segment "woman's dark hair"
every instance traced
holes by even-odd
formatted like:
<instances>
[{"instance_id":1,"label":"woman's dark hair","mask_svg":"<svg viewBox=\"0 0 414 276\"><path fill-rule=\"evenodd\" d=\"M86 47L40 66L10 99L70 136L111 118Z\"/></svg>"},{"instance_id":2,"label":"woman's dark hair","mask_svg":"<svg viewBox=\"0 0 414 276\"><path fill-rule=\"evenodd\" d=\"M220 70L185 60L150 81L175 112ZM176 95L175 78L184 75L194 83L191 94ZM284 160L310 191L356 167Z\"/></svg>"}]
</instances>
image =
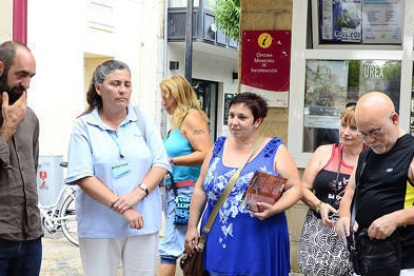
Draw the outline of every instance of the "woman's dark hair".
<instances>
[{"instance_id":1,"label":"woman's dark hair","mask_svg":"<svg viewBox=\"0 0 414 276\"><path fill-rule=\"evenodd\" d=\"M255 122L260 118L264 119L267 115L268 107L266 100L264 99L260 96L256 94L248 92L243 92L245 93L238 94L232 99L230 103L229 108L233 105L238 104L243 104L250 109L254 117L254 122Z\"/></svg>"},{"instance_id":2,"label":"woman's dark hair","mask_svg":"<svg viewBox=\"0 0 414 276\"><path fill-rule=\"evenodd\" d=\"M102 108L102 98L97 92L95 88L95 84L102 85L104 81L109 75L115 71L120 70L127 70L131 74L129 66L125 63L121 61L115 60L108 60L97 66L94 72L86 95L86 99L89 106L87 110L83 114L90 113L95 107Z\"/></svg>"}]
</instances>

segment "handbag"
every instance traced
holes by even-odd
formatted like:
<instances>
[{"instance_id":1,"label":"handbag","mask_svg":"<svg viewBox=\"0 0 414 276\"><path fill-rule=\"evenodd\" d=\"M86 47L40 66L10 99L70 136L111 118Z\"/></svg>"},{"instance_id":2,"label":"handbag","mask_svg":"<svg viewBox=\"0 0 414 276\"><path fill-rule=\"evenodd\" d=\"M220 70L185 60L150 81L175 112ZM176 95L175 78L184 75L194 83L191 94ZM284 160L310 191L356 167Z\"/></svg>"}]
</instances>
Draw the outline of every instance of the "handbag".
<instances>
[{"instance_id":1,"label":"handbag","mask_svg":"<svg viewBox=\"0 0 414 276\"><path fill-rule=\"evenodd\" d=\"M359 175L355 180L356 185L351 212L350 234L350 240L348 240L350 255L350 260L353 265L354 272L359 275L368 276L396 276L400 275L401 252L402 247L398 232L394 231L391 236L384 240L372 239L368 236L368 230L365 228L358 232L356 237L352 230L353 230L356 216L357 196L359 189L359 181L364 171L366 164L366 160L365 160Z\"/></svg>"},{"instance_id":2,"label":"handbag","mask_svg":"<svg viewBox=\"0 0 414 276\"><path fill-rule=\"evenodd\" d=\"M201 276L209 274L203 269L203 252L200 250L196 250L194 255L190 257L190 256L185 253L180 259L179 262L184 276Z\"/></svg>"},{"instance_id":3,"label":"handbag","mask_svg":"<svg viewBox=\"0 0 414 276\"><path fill-rule=\"evenodd\" d=\"M174 214L174 222L173 220L174 225L187 225L189 220L189 212L190 208L191 198L190 196L182 195L178 194L177 187L176 183L175 182L171 173L169 173L168 172L171 183L171 185L175 195L175 202L176 206Z\"/></svg>"},{"instance_id":4,"label":"handbag","mask_svg":"<svg viewBox=\"0 0 414 276\"><path fill-rule=\"evenodd\" d=\"M365 227L357 236L355 242L355 249L353 253L353 264L355 273L366 276L396 276L400 275L401 244L397 230L391 236L384 240L371 239L368 235L368 231Z\"/></svg>"},{"instance_id":5,"label":"handbag","mask_svg":"<svg viewBox=\"0 0 414 276\"><path fill-rule=\"evenodd\" d=\"M265 202L271 205L273 205L280 197L282 195L283 189L287 182L287 179L282 177L258 171L255 172L242 198L242 202L246 209L247 210L255 212L262 212L258 206L257 202Z\"/></svg>"},{"instance_id":6,"label":"handbag","mask_svg":"<svg viewBox=\"0 0 414 276\"><path fill-rule=\"evenodd\" d=\"M206 275L203 266L203 250L206 242L207 236L211 230L211 226L212 227L219 211L231 192L242 170L246 164L257 150L264 140L264 136L259 136L256 140L254 145L248 157L231 178L227 184L225 189L216 204L208 218L208 219L202 231L205 235L200 235L195 254L190 256L186 253L183 254L179 261L184 276L201 276Z\"/></svg>"},{"instance_id":7,"label":"handbag","mask_svg":"<svg viewBox=\"0 0 414 276\"><path fill-rule=\"evenodd\" d=\"M335 230L335 227L329 227L323 224L322 219L316 215L312 209L309 209L307 214L305 220L300 238L297 255L297 262L301 273L305 275L335 275L339 276L350 275L351 269L351 264L349 260L349 253L344 244L343 240L339 238ZM331 217L335 224L335 226L339 218L336 214Z\"/></svg>"}]
</instances>

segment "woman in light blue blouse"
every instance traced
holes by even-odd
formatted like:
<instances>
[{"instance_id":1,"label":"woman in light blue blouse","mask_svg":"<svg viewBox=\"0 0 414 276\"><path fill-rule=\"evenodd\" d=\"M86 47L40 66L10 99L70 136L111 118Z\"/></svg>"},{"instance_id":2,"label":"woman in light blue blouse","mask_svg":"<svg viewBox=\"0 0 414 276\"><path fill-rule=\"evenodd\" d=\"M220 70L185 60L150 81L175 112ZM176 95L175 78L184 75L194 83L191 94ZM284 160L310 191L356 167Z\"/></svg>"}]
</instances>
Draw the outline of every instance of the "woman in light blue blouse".
<instances>
[{"instance_id":1,"label":"woman in light blue blouse","mask_svg":"<svg viewBox=\"0 0 414 276\"><path fill-rule=\"evenodd\" d=\"M132 107L129 103L132 90L130 69L125 63L111 59L99 65L94 72L87 94L88 110L77 119L70 139L68 172L66 183L79 185L76 201L79 243L83 268L86 275L117 275L119 265L122 260L124 275L154 275L158 238L158 232L161 228L161 196L158 185L170 168L160 135L154 125L146 115Z\"/></svg>"}]
</instances>

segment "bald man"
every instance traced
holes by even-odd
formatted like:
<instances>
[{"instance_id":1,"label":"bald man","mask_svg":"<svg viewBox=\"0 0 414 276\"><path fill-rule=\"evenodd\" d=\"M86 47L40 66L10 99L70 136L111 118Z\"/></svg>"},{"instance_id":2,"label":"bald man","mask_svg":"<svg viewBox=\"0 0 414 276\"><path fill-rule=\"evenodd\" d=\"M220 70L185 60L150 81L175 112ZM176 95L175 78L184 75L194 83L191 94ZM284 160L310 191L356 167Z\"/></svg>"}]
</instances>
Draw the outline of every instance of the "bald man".
<instances>
[{"instance_id":1,"label":"bald man","mask_svg":"<svg viewBox=\"0 0 414 276\"><path fill-rule=\"evenodd\" d=\"M346 192L341 202L339 210L340 221L337 225L337 233L343 238L343 229L346 229L346 235L350 236L351 203L356 189L355 178L359 179L356 200L356 221L354 229L358 234L363 229L368 229L368 236L372 239L384 240L397 230L401 238L402 246L401 275L414 275L414 209L413 205L414 199L414 137L406 133L399 125L399 116L395 111L393 103L388 96L380 92L370 92L360 98L356 106L355 117L358 135L362 136L364 143L369 147L360 154L357 166L350 178ZM383 275L377 271L371 275ZM386 273L386 269L380 272Z\"/></svg>"},{"instance_id":2,"label":"bald man","mask_svg":"<svg viewBox=\"0 0 414 276\"><path fill-rule=\"evenodd\" d=\"M38 146L39 122L34 112L26 104L26 93L30 86L31 78L36 74L36 63L33 55L26 45L15 41L9 41L0 45L0 104L2 109L0 115L0 276L7 275L35 276L39 275L42 255L41 237L43 234L38 206L36 173L38 162Z\"/></svg>"}]
</instances>

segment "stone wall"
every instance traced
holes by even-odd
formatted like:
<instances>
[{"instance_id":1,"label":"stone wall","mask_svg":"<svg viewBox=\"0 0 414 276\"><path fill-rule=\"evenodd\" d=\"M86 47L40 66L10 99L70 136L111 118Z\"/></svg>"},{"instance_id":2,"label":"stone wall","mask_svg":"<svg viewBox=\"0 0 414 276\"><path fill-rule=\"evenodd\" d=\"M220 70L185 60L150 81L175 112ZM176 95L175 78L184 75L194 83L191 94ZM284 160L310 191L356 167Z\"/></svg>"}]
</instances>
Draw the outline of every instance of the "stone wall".
<instances>
[{"instance_id":1,"label":"stone wall","mask_svg":"<svg viewBox=\"0 0 414 276\"><path fill-rule=\"evenodd\" d=\"M244 30L291 30L292 24L292 11L293 5L292 0L241 0L240 34ZM289 227L289 231L291 250L291 257L292 271L298 271L297 260L296 255L302 227L305 215L308 207L300 201L293 207L286 211ZM261 132L267 136L275 136L280 137L287 145L289 110L288 108L270 108L267 118L265 119L261 128ZM242 58L241 54L243 45L240 45L239 58L239 72L241 72L240 66ZM302 174L302 169L299 173Z\"/></svg>"}]
</instances>

